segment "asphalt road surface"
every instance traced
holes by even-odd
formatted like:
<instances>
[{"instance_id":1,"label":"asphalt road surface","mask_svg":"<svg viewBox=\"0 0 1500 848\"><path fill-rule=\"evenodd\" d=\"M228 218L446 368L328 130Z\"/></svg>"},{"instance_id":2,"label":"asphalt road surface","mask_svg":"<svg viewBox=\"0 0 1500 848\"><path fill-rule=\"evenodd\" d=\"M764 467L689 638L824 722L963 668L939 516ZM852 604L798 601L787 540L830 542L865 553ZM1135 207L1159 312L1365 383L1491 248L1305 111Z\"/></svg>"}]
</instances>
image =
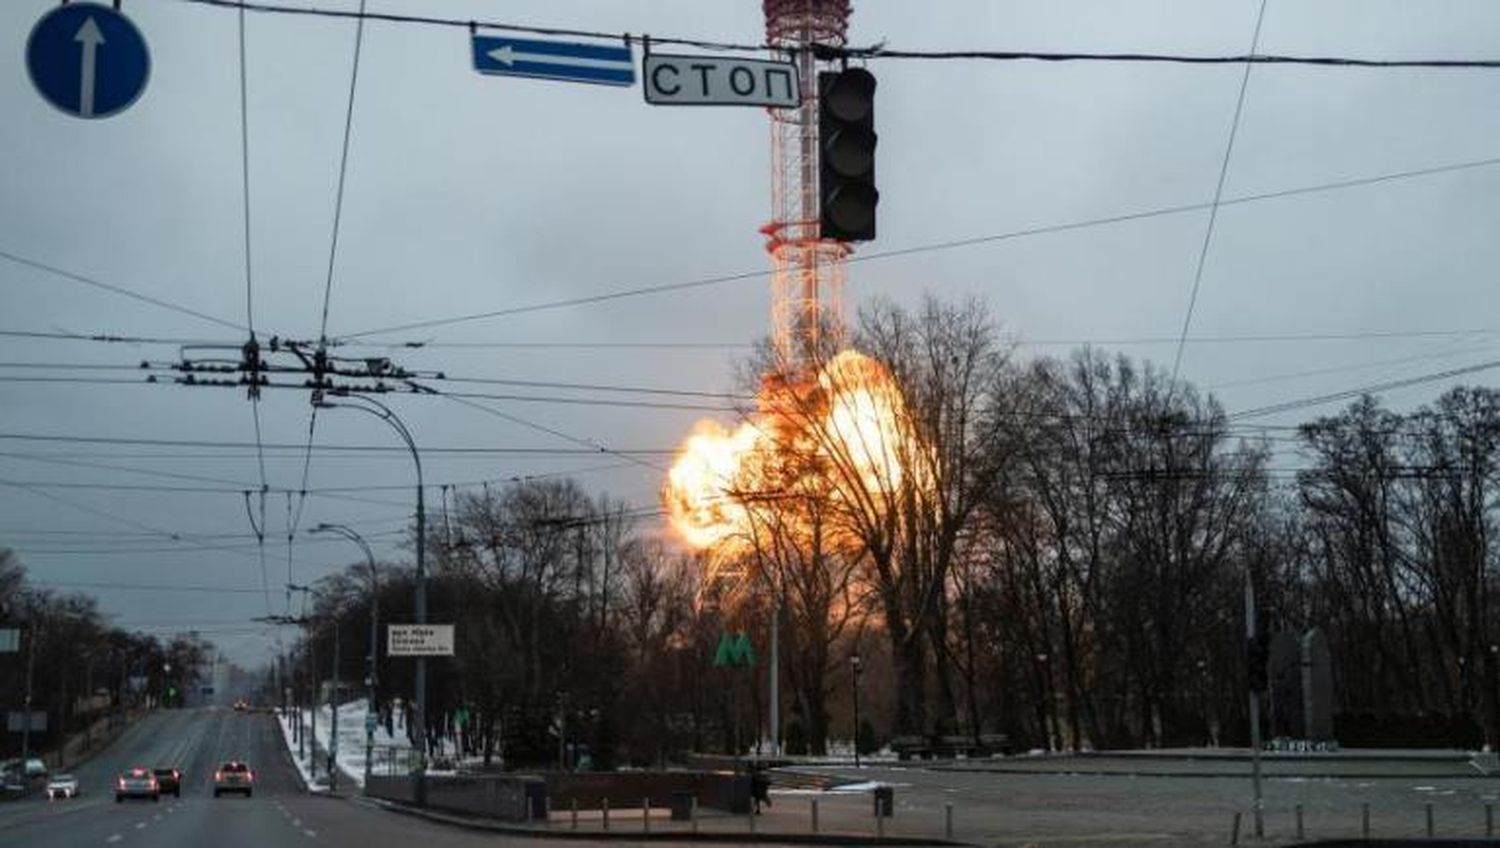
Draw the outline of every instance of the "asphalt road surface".
<instances>
[{"instance_id":1,"label":"asphalt road surface","mask_svg":"<svg viewBox=\"0 0 1500 848\"><path fill-rule=\"evenodd\" d=\"M271 716L216 708L183 710L159 710L149 714L88 763L73 770L80 782L80 797L64 802L33 798L0 804L0 848L72 848L154 846L177 848L287 848L327 846L358 848L473 848L526 844L534 842L455 828L373 808L360 801L304 794ZM113 782L121 770L136 765L147 767L176 766L184 772L181 799L165 796L158 802L131 800L115 803ZM257 775L254 796L213 798L211 782L214 767L231 758L249 762ZM540 841L553 848L582 844L549 839Z\"/></svg>"}]
</instances>

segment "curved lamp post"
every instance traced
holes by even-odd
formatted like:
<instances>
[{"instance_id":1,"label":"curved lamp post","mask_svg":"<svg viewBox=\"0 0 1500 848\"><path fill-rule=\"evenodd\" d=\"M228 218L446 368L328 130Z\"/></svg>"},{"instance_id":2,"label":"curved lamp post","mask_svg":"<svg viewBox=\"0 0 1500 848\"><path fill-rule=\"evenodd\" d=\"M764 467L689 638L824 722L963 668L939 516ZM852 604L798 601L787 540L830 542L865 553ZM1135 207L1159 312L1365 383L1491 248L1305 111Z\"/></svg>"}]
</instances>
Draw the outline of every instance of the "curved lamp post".
<instances>
[{"instance_id":1,"label":"curved lamp post","mask_svg":"<svg viewBox=\"0 0 1500 848\"><path fill-rule=\"evenodd\" d=\"M412 454L417 476L416 507L417 537L414 609L416 624L427 624L427 609L425 551L425 505L422 467L419 454L411 431L391 409L381 402L367 396L334 390L330 393L340 398L339 403L320 399L315 401L315 406L322 408L338 408L358 410L382 419L397 433ZM427 704L426 657L417 656L415 668L416 707L416 726L415 741L418 752L418 767L416 787L416 799L419 806L426 806L426 708Z\"/></svg>"}]
</instances>

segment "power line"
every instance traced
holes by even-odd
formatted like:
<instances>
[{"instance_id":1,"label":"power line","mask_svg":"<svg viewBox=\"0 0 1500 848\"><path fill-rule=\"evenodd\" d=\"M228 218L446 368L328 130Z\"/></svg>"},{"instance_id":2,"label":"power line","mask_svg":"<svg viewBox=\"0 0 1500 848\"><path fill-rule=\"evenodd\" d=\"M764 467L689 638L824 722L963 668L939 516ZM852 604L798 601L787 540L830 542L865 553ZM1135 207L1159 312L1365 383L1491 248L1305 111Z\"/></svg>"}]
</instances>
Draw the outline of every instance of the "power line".
<instances>
[{"instance_id":1,"label":"power line","mask_svg":"<svg viewBox=\"0 0 1500 848\"><path fill-rule=\"evenodd\" d=\"M447 382L517 386L535 388L552 388L576 390L590 390L623 393L738 400L754 400L753 396L724 392L646 387L627 385L496 378L481 378L444 375L426 379ZM5 367L1 362L0 367Z\"/></svg>"},{"instance_id":2,"label":"power line","mask_svg":"<svg viewBox=\"0 0 1500 848\"><path fill-rule=\"evenodd\" d=\"M28 584L48 588L145 591L162 592L193 592L235 594L260 594L262 589L252 587L219 587L199 585L163 584L78 581L27 580Z\"/></svg>"},{"instance_id":3,"label":"power line","mask_svg":"<svg viewBox=\"0 0 1500 848\"><path fill-rule=\"evenodd\" d=\"M1199 55L981 50L893 50L881 45L842 48L819 45L809 48L821 59L985 60L1004 61L1168 63L1177 64L1283 64L1340 67L1389 68L1500 68L1500 60L1432 59L1387 60L1329 56L1260 55ZM317 17L369 20L390 23L491 30L551 36L566 36L619 42L633 39L630 33L526 25L500 21L369 12L334 9L313 7L296 7L267 3L241 3L236 0L181 0L193 4L225 8L242 8L257 12ZM719 50L766 51L796 54L802 49L770 44L720 41L652 35L651 43Z\"/></svg>"},{"instance_id":4,"label":"power line","mask_svg":"<svg viewBox=\"0 0 1500 848\"><path fill-rule=\"evenodd\" d=\"M574 436L570 434L526 419L465 398L434 390L429 390L433 393L447 398L453 402L528 428L598 452L616 456L628 462L665 473L667 469L656 463L640 458L640 452L626 451L617 451L594 441Z\"/></svg>"},{"instance_id":5,"label":"power line","mask_svg":"<svg viewBox=\"0 0 1500 848\"><path fill-rule=\"evenodd\" d=\"M352 116L355 99L366 10L366 0L360 0L359 12L354 15L357 19L351 77L348 95L336 194L333 224L322 312L320 338L326 338L328 316L340 229L341 215L352 125ZM245 8L245 4L239 4L242 16Z\"/></svg>"},{"instance_id":6,"label":"power line","mask_svg":"<svg viewBox=\"0 0 1500 848\"><path fill-rule=\"evenodd\" d=\"M881 47L832 49L835 56L872 60L885 59L1019 61L1026 60L1057 63L1068 62L1137 63L1204 65L1261 64L1383 69L1416 68L1441 69L1500 69L1500 60L1478 59L1372 59L1332 56L1273 54L1205 55L1175 54L1023 51L965 50L954 51L890 50Z\"/></svg>"},{"instance_id":7,"label":"power line","mask_svg":"<svg viewBox=\"0 0 1500 848\"><path fill-rule=\"evenodd\" d=\"M210 340L186 338L170 338L104 334L89 334L53 331L0 330L0 337L7 337L58 340L72 340L135 345L141 344L187 346L231 346L239 343L219 340Z\"/></svg>"},{"instance_id":8,"label":"power line","mask_svg":"<svg viewBox=\"0 0 1500 848\"><path fill-rule=\"evenodd\" d=\"M375 328L341 335L336 340L341 343L374 335L466 323L481 320L711 286L732 282L769 277L773 271L762 269L666 284L652 285L597 294ZM921 244L849 257L847 263L871 262L912 255L936 252L1111 225L1211 209L1214 204L1210 201L1183 204L1054 224L1043 225L966 238ZM1341 190L1499 165L1500 156L1481 159L1247 195L1220 201L1219 207L1255 203L1280 198ZM428 346L431 342L401 343L405 346Z\"/></svg>"},{"instance_id":9,"label":"power line","mask_svg":"<svg viewBox=\"0 0 1500 848\"><path fill-rule=\"evenodd\" d=\"M565 397L461 392L443 392L442 396L453 399L490 400L525 403L534 403L632 408L710 412L733 412L737 409L730 405L716 405L673 402L637 401L602 398L569 398Z\"/></svg>"},{"instance_id":10,"label":"power line","mask_svg":"<svg viewBox=\"0 0 1500 848\"><path fill-rule=\"evenodd\" d=\"M1306 408L1428 383L1436 382L1500 367L1500 360L1491 360L1467 366L1396 380L1259 407L1244 410L1229 414L1229 419L1239 419L1257 417Z\"/></svg>"},{"instance_id":11,"label":"power line","mask_svg":"<svg viewBox=\"0 0 1500 848\"><path fill-rule=\"evenodd\" d=\"M1228 169L1241 120L1252 64L1247 62L1244 66L1229 134L1225 148L1194 273L1192 286L1174 359L1168 391L1169 397L1179 375L1185 343L1191 324L1214 231ZM1258 44L1268 0L1261 0L1249 51L1253 55Z\"/></svg>"},{"instance_id":12,"label":"power line","mask_svg":"<svg viewBox=\"0 0 1500 848\"><path fill-rule=\"evenodd\" d=\"M258 359L258 353L254 320L252 258L250 176L248 141L248 110L245 17L243 6L237 16L241 134L243 222L243 253L246 315L249 340L246 345L247 358L253 354ZM270 590L264 543L265 517L265 493L268 488L259 405L261 395L253 381L249 394L252 406L253 425L257 447L257 459L260 482L261 499L260 522L258 526L252 521L252 527L255 531L262 589L267 615L271 612ZM247 495L247 514L249 509L249 499Z\"/></svg>"},{"instance_id":13,"label":"power line","mask_svg":"<svg viewBox=\"0 0 1500 848\"><path fill-rule=\"evenodd\" d=\"M255 448L253 442L94 436L0 432L0 440L89 444L117 444L126 445L246 449ZM600 453L599 449L580 449L520 447L423 446L422 454L482 455L486 454L547 456L554 455L586 455ZM313 450L348 453L393 453L399 451L404 456L409 456L409 451L404 447L380 445L318 444ZM637 455L672 455L673 449L615 449L611 452ZM302 451L305 446L299 443L265 443L265 450Z\"/></svg>"},{"instance_id":14,"label":"power line","mask_svg":"<svg viewBox=\"0 0 1500 848\"><path fill-rule=\"evenodd\" d=\"M1308 377L1362 370L1380 367L1386 367L1436 359L1446 359L1494 350L1495 344L1488 344L1473 348L1451 349L1438 352L1307 370L1231 381L1205 386L1205 391L1215 392L1225 389L1307 378Z\"/></svg>"},{"instance_id":15,"label":"power line","mask_svg":"<svg viewBox=\"0 0 1500 848\"><path fill-rule=\"evenodd\" d=\"M1360 341L1376 339L1399 339L1485 335L1500 333L1500 328L1475 328L1471 329L1439 330L1319 332L1267 334L1239 334L1187 337L1186 344L1293 343L1339 341ZM1020 346L1044 346L1137 345L1178 344L1178 336L1146 336L1142 337L1119 337L1068 339L1022 339L1016 342Z\"/></svg>"},{"instance_id":16,"label":"power line","mask_svg":"<svg viewBox=\"0 0 1500 848\"><path fill-rule=\"evenodd\" d=\"M62 269L39 261L26 258L5 250L0 250L0 257L21 265L53 274L69 280L168 310L193 317L238 331L243 331L247 328L230 321L187 307L89 277Z\"/></svg>"}]
</instances>

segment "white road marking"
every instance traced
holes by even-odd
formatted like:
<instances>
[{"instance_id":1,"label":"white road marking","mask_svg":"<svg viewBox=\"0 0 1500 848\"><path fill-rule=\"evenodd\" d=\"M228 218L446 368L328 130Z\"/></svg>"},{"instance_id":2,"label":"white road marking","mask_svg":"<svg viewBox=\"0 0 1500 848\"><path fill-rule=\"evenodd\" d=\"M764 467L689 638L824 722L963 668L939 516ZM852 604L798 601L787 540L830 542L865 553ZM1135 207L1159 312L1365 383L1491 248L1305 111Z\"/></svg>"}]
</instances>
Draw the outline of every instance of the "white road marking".
<instances>
[{"instance_id":1,"label":"white road marking","mask_svg":"<svg viewBox=\"0 0 1500 848\"><path fill-rule=\"evenodd\" d=\"M292 821L293 826L300 828L301 826L301 822L300 818L293 818Z\"/></svg>"},{"instance_id":2,"label":"white road marking","mask_svg":"<svg viewBox=\"0 0 1500 848\"><path fill-rule=\"evenodd\" d=\"M145 821L135 823L135 829L143 829L148 825Z\"/></svg>"},{"instance_id":3,"label":"white road marking","mask_svg":"<svg viewBox=\"0 0 1500 848\"><path fill-rule=\"evenodd\" d=\"M316 832L312 830L308 829L303 832L310 838L316 838Z\"/></svg>"},{"instance_id":4,"label":"white road marking","mask_svg":"<svg viewBox=\"0 0 1500 848\"><path fill-rule=\"evenodd\" d=\"M118 842L122 840L122 835L118 834L113 834L106 839L106 842L111 844Z\"/></svg>"},{"instance_id":5,"label":"white road marking","mask_svg":"<svg viewBox=\"0 0 1500 848\"><path fill-rule=\"evenodd\" d=\"M162 817L162 814L155 814L153 817L153 821L160 821Z\"/></svg>"}]
</instances>

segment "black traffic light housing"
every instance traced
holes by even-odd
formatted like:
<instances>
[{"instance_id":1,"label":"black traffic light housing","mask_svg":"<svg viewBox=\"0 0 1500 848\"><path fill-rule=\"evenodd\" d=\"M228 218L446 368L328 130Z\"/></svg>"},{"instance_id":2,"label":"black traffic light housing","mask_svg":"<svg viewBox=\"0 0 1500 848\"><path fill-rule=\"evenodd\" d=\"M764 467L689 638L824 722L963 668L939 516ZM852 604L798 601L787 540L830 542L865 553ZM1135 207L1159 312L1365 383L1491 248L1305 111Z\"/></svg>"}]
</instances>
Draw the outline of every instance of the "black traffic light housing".
<instances>
[{"instance_id":1,"label":"black traffic light housing","mask_svg":"<svg viewBox=\"0 0 1500 848\"><path fill-rule=\"evenodd\" d=\"M851 68L840 71L819 73L820 205L820 237L847 242L871 240L875 238L879 194L875 187L875 153L877 138L874 128L873 105L876 81L872 73L862 68Z\"/></svg>"}]
</instances>

